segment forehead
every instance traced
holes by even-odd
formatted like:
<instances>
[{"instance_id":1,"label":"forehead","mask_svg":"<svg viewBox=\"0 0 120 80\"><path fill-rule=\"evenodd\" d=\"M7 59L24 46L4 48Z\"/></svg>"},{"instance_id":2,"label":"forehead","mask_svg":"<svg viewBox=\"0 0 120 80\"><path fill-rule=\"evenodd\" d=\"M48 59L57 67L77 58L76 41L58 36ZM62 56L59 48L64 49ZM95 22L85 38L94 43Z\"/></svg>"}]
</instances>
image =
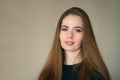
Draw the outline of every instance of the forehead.
<instances>
[{"instance_id":1,"label":"forehead","mask_svg":"<svg viewBox=\"0 0 120 80\"><path fill-rule=\"evenodd\" d=\"M78 26L82 27L83 26L83 22L81 17L80 16L69 14L71 15L66 16L63 20L61 25L71 26L69 27L73 26L71 27Z\"/></svg>"}]
</instances>

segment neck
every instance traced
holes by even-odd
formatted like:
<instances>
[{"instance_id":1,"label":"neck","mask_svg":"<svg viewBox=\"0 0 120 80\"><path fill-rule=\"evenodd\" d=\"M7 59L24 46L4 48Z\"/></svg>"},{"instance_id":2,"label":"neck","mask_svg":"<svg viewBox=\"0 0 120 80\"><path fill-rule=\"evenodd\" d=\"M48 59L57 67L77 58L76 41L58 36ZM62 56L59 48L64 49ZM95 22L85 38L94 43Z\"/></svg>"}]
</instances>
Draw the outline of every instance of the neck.
<instances>
[{"instance_id":1,"label":"neck","mask_svg":"<svg viewBox=\"0 0 120 80\"><path fill-rule=\"evenodd\" d=\"M65 51L65 64L68 65L72 65L77 64L82 62L82 56L80 52L80 48L79 50L73 51Z\"/></svg>"}]
</instances>

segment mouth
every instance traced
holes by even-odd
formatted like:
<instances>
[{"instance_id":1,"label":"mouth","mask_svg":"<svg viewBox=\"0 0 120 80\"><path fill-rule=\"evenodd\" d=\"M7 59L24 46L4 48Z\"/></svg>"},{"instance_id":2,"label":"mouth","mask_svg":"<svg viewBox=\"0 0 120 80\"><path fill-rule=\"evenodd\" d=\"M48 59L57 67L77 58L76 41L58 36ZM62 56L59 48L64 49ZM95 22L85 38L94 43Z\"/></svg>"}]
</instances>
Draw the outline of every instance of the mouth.
<instances>
[{"instance_id":1,"label":"mouth","mask_svg":"<svg viewBox=\"0 0 120 80\"><path fill-rule=\"evenodd\" d=\"M75 43L72 41L65 41L65 44L69 46L71 46Z\"/></svg>"}]
</instances>

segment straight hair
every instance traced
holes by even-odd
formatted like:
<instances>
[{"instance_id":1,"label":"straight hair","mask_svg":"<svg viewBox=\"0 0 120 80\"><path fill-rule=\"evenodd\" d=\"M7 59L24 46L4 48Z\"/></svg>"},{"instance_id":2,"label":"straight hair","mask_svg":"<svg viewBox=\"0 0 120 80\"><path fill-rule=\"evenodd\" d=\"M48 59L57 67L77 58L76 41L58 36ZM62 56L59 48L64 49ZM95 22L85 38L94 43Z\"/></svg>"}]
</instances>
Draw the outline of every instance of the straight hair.
<instances>
[{"instance_id":1,"label":"straight hair","mask_svg":"<svg viewBox=\"0 0 120 80\"><path fill-rule=\"evenodd\" d=\"M88 16L84 10L80 8L76 7L73 7L69 9L64 12L61 16L58 22L54 38L53 42L52 47L49 53L49 56L45 65L43 68L39 77L39 80L62 80L62 68L64 63L65 57L63 53L64 53L64 51L61 46L59 37L61 28L61 25L64 18L69 15L76 15L82 18L83 24L83 30L84 34L81 50L82 55L83 59L82 63L76 66L77 67L81 66L79 67L81 68L77 70L79 77L80 75L80 80L90 80L91 76L92 75L97 72L105 79L103 80L110 80L110 76L107 68L100 54L100 52L98 48L98 46L96 42L94 34L90 20Z\"/></svg>"}]
</instances>

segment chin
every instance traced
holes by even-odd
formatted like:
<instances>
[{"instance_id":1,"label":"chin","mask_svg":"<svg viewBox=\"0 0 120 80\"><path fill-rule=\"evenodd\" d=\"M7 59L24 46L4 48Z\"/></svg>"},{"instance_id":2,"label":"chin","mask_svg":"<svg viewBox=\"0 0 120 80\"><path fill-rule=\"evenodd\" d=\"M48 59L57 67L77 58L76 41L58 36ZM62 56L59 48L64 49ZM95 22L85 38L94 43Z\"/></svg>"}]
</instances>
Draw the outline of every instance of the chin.
<instances>
[{"instance_id":1,"label":"chin","mask_svg":"<svg viewBox=\"0 0 120 80\"><path fill-rule=\"evenodd\" d=\"M68 48L63 49L66 51L75 51L77 49Z\"/></svg>"}]
</instances>

